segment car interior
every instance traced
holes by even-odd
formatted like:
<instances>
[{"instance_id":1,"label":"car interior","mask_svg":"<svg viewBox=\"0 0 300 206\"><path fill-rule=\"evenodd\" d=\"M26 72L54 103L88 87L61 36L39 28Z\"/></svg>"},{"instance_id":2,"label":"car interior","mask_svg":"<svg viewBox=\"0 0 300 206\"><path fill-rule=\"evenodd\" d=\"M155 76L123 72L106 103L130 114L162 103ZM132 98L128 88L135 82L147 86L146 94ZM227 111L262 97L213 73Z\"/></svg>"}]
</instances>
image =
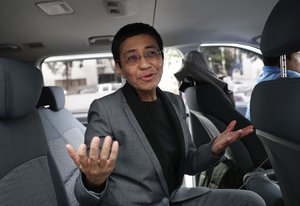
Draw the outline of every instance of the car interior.
<instances>
[{"instance_id":1,"label":"car interior","mask_svg":"<svg viewBox=\"0 0 300 206\"><path fill-rule=\"evenodd\" d=\"M0 138L2 142L0 146L0 205L79 205L74 193L74 184L80 172L68 154L65 145L70 143L75 149L83 143L89 105L93 100L113 92L124 84L123 80L116 74L110 46L117 30L128 23L142 22L153 26L161 35L164 45L164 75L159 86L164 90L170 91L182 96L187 110L187 120L194 143L198 146L210 141L223 131L231 120L237 120L237 129L253 124L256 129L254 133L234 143L226 150L224 158L218 166L194 176L186 176L183 186L194 187L231 188L254 191L262 197L268 206L289 206L300 205L300 193L297 189L300 169L297 165L300 150L297 135L297 123L298 105L296 92L299 84L297 79L284 78L255 85L255 80L263 67L261 55L278 56L291 52L299 51L299 26L294 24L299 17L300 3L295 0L230 0L226 1L214 0L210 1L198 0L183 1L179 0L93 0L85 1L75 0L3 0L0 9ZM184 56L191 51L200 51L207 57L208 65L214 72L213 76L202 67L183 68ZM246 109L251 100L251 121L244 116Z\"/></svg>"}]
</instances>

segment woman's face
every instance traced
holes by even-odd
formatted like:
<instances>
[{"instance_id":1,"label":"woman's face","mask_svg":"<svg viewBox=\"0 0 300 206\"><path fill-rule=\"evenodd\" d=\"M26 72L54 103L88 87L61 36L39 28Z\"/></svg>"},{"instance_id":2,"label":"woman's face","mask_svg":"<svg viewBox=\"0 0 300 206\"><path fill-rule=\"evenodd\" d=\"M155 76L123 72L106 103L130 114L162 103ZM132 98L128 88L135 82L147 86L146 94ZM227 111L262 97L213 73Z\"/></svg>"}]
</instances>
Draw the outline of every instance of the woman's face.
<instances>
[{"instance_id":1,"label":"woman's face","mask_svg":"<svg viewBox=\"0 0 300 206\"><path fill-rule=\"evenodd\" d=\"M136 90L140 96L141 100L148 101L152 101L156 99L156 88L161 80L163 69L163 61L162 56L157 43L153 37L144 33L139 35L133 36L126 39L120 46L120 61L116 65L117 72L124 76L127 82L131 84Z\"/></svg>"}]
</instances>

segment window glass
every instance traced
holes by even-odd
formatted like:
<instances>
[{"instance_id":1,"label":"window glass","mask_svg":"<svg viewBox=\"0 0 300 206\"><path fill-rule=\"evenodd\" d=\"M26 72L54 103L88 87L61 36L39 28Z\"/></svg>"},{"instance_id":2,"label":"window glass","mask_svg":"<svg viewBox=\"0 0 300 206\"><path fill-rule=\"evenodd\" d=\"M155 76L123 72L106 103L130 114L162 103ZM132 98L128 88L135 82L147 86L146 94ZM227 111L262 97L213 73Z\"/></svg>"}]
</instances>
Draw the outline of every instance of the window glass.
<instances>
[{"instance_id":1,"label":"window glass","mask_svg":"<svg viewBox=\"0 0 300 206\"><path fill-rule=\"evenodd\" d=\"M91 57L87 55L84 58L78 55L74 56L54 57L46 59L42 64L41 67L44 78L44 82L45 86L59 86L63 88L66 96L65 101L65 107L73 113L86 113L92 101L113 92L122 86L121 80L120 76L115 73L113 56L110 54L99 54L98 57ZM161 89L179 94L178 83L173 74L181 67L182 54L177 50L170 48L164 49L164 71L162 79L159 85Z\"/></svg>"},{"instance_id":2,"label":"window glass","mask_svg":"<svg viewBox=\"0 0 300 206\"><path fill-rule=\"evenodd\" d=\"M220 78L227 82L229 89L233 91L237 110L244 115L251 96L252 91L256 83L256 79L261 71L263 67L263 63L260 57L260 55L254 52L239 48L231 47L226 47L211 46L207 47L201 47L201 51L207 56L210 66Z\"/></svg>"},{"instance_id":3,"label":"window glass","mask_svg":"<svg viewBox=\"0 0 300 206\"><path fill-rule=\"evenodd\" d=\"M164 49L164 69L162 78L160 82L159 86L162 90L171 92L177 94L179 94L179 87L178 82L174 75L182 66L182 62L183 54L178 50L174 48L166 48L168 49Z\"/></svg>"},{"instance_id":4,"label":"window glass","mask_svg":"<svg viewBox=\"0 0 300 206\"><path fill-rule=\"evenodd\" d=\"M111 54L103 57L82 59L72 59L72 57L66 57L62 60L54 60L57 58L49 58L48 60L44 61L41 67L44 78L44 82L45 86L59 86L63 88L66 94L65 103L65 107L74 113L78 113L87 112L91 102L95 99L113 92L111 85L114 84L114 88L121 86L121 80L119 76L115 74L114 67L114 62Z\"/></svg>"}]
</instances>

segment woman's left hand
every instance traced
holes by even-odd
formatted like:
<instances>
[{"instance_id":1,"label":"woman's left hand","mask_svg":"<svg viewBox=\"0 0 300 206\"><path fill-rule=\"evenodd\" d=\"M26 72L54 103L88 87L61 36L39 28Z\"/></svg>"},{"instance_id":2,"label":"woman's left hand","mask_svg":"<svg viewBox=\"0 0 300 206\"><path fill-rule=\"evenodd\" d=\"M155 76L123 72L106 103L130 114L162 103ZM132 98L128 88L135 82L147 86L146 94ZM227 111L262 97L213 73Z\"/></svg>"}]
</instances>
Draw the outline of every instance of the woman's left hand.
<instances>
[{"instance_id":1,"label":"woman's left hand","mask_svg":"<svg viewBox=\"0 0 300 206\"><path fill-rule=\"evenodd\" d=\"M229 145L230 143L234 142L239 139L253 132L254 130L253 126L251 125L248 126L242 129L236 130L238 131L233 131L236 124L236 122L234 119L227 127L225 131L218 136L218 137L214 139L212 146L212 153L216 156L220 155Z\"/></svg>"}]
</instances>

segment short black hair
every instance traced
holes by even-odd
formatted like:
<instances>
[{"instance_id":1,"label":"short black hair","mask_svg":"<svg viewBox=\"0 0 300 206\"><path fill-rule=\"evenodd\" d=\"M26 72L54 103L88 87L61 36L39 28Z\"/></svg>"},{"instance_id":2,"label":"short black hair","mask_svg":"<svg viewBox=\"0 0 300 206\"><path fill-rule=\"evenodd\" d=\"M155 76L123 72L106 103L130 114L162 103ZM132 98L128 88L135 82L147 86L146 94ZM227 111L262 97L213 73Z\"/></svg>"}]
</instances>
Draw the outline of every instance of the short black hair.
<instances>
[{"instance_id":1,"label":"short black hair","mask_svg":"<svg viewBox=\"0 0 300 206\"><path fill-rule=\"evenodd\" d=\"M147 34L153 37L156 41L160 50L162 53L162 58L163 56L163 43L160 35L156 30L155 28L147 24L143 23L132 23L124 26L118 31L114 37L112 44L111 50L113 55L114 61L117 63L120 59L120 46L124 41L130 37L142 34Z\"/></svg>"},{"instance_id":2,"label":"short black hair","mask_svg":"<svg viewBox=\"0 0 300 206\"><path fill-rule=\"evenodd\" d=\"M269 57L263 56L263 62L265 66L280 66L280 59L279 55L278 57ZM287 55L286 53L286 57L289 61L291 59L292 53L288 53Z\"/></svg>"},{"instance_id":3,"label":"short black hair","mask_svg":"<svg viewBox=\"0 0 300 206\"><path fill-rule=\"evenodd\" d=\"M265 66L279 66L280 64L280 57L269 57L263 56L263 62Z\"/></svg>"}]
</instances>

